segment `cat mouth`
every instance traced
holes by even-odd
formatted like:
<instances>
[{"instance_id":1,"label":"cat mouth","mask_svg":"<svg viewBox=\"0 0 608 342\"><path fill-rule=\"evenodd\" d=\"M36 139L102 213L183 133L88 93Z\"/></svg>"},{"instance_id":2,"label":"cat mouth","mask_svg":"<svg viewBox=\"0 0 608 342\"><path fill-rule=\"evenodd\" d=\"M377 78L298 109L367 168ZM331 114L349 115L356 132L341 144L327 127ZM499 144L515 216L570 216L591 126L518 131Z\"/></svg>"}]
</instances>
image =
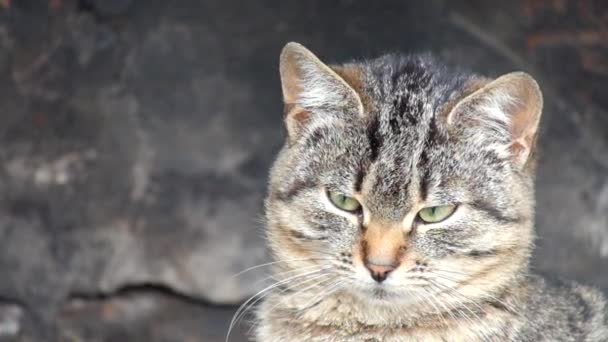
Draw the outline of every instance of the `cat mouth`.
<instances>
[{"instance_id":1,"label":"cat mouth","mask_svg":"<svg viewBox=\"0 0 608 342\"><path fill-rule=\"evenodd\" d=\"M367 299L371 302L377 304L388 304L392 305L397 302L404 304L409 304L417 302L415 295L413 298L409 293L400 291L396 289L392 289L388 287L383 284L379 284L367 288L362 291L360 295Z\"/></svg>"},{"instance_id":2,"label":"cat mouth","mask_svg":"<svg viewBox=\"0 0 608 342\"><path fill-rule=\"evenodd\" d=\"M371 295L374 299L381 300L387 300L388 297L392 297L392 296L385 288L377 287L372 290Z\"/></svg>"},{"instance_id":3,"label":"cat mouth","mask_svg":"<svg viewBox=\"0 0 608 342\"><path fill-rule=\"evenodd\" d=\"M398 295L392 291L391 291L384 286L379 285L377 286L373 286L373 288L370 288L365 291L365 296L369 299L373 300L375 302L381 302L379 303L393 301Z\"/></svg>"}]
</instances>

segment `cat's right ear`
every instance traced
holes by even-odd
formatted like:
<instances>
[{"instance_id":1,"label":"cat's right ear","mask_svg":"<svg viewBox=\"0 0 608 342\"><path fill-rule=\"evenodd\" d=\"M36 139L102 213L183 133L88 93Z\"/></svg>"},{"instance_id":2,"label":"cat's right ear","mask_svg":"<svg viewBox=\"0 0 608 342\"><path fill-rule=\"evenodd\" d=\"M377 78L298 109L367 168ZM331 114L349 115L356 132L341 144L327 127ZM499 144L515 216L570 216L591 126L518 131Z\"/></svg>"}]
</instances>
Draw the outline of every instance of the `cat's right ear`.
<instances>
[{"instance_id":1,"label":"cat's right ear","mask_svg":"<svg viewBox=\"0 0 608 342\"><path fill-rule=\"evenodd\" d=\"M322 62L311 52L299 43L290 42L283 48L280 58L280 72L285 110L285 120L290 140L295 140L312 120L319 119L315 117L319 109L326 111L362 115L363 107L360 97L351 86L333 70Z\"/></svg>"}]
</instances>

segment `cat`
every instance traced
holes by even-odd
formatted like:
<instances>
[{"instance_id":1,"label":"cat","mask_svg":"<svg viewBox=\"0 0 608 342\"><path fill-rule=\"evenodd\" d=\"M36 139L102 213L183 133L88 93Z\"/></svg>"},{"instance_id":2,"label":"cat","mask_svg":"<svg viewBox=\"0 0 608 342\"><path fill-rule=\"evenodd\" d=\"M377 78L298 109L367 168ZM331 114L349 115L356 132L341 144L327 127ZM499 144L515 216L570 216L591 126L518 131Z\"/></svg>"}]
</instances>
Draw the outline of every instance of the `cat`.
<instances>
[{"instance_id":1,"label":"cat","mask_svg":"<svg viewBox=\"0 0 608 342\"><path fill-rule=\"evenodd\" d=\"M493 79L450 69L427 55L386 55L372 60L327 66L301 44L288 43L280 55L280 72L285 109L286 141L271 170L266 207L268 245L274 259L273 274L277 282L269 288L256 313L255 340L265 342L304 341L608 341L608 305L600 291L571 282L550 280L528 270L534 239L534 179L537 134L544 100L537 83L528 73L514 72Z\"/></svg>"}]
</instances>

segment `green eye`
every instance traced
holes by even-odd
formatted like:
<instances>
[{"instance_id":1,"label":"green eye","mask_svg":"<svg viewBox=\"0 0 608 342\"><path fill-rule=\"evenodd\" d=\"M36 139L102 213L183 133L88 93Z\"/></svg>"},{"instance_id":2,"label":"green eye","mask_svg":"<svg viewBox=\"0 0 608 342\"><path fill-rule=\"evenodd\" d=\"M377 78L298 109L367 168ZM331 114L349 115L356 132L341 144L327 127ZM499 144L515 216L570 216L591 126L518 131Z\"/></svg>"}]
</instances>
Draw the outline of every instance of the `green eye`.
<instances>
[{"instance_id":1,"label":"green eye","mask_svg":"<svg viewBox=\"0 0 608 342\"><path fill-rule=\"evenodd\" d=\"M454 205L444 205L440 206L428 207L419 211L418 215L420 219L426 223L435 223L440 222L448 218L455 210L456 206Z\"/></svg>"},{"instance_id":2,"label":"green eye","mask_svg":"<svg viewBox=\"0 0 608 342\"><path fill-rule=\"evenodd\" d=\"M328 197L332 203L338 208L342 210L350 212L354 212L358 211L361 207L360 203L354 198L346 196L342 194L335 192L328 191L327 193Z\"/></svg>"}]
</instances>

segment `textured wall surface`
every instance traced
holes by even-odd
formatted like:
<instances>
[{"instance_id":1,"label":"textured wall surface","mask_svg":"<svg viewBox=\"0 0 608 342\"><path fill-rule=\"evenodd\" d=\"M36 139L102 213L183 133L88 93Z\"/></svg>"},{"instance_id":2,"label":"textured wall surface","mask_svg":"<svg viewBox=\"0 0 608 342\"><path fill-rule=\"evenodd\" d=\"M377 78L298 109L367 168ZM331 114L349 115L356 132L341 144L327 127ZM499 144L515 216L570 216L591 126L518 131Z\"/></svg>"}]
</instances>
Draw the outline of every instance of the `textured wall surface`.
<instances>
[{"instance_id":1,"label":"textured wall surface","mask_svg":"<svg viewBox=\"0 0 608 342\"><path fill-rule=\"evenodd\" d=\"M608 291L608 189L608 99L604 95L608 80L608 10L598 1L514 1L496 8L496 3L439 1L418 2L414 5L401 1L366 2L348 1L236 1L84 0L18 1L0 0L0 340L45 341L56 339L79 341L221 341L235 308L223 305L235 305L259 290L264 269L234 277L237 272L266 260L262 231L262 208L267 170L283 139L281 116L282 108L277 68L280 49L288 41L300 41L328 62L375 56L386 51L414 52L430 51L447 61L494 77L513 70L526 70L538 79L546 95L537 190L538 246L534 269L588 282ZM240 340L248 328L244 324L231 340Z\"/></svg>"}]
</instances>

